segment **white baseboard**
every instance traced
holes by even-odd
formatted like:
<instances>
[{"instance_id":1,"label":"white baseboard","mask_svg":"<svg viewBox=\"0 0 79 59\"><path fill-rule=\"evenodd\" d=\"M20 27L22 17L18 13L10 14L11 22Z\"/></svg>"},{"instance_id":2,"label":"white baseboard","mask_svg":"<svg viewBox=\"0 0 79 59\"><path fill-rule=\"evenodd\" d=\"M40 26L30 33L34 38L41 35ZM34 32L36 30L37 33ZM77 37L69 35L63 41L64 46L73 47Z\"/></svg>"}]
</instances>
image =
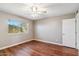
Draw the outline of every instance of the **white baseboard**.
<instances>
[{"instance_id":1,"label":"white baseboard","mask_svg":"<svg viewBox=\"0 0 79 59\"><path fill-rule=\"evenodd\" d=\"M37 39L34 40L38 41L47 43L59 45L61 46L65 46L63 44L52 42L43 40ZM66 46L64 47L69 47L67 46ZM72 47L71 47L69 48L74 48ZM77 47L76 49L78 49Z\"/></svg>"},{"instance_id":2,"label":"white baseboard","mask_svg":"<svg viewBox=\"0 0 79 59\"><path fill-rule=\"evenodd\" d=\"M24 43L34 40L43 42L48 43L59 45L63 46L61 45L63 44L60 44L52 42L42 40L36 39L31 39L21 42L19 42L19 43L7 46L0 48L0 50L1 50L11 47Z\"/></svg>"},{"instance_id":3,"label":"white baseboard","mask_svg":"<svg viewBox=\"0 0 79 59\"><path fill-rule=\"evenodd\" d=\"M53 44L64 46L61 44L48 41L41 40L37 39L34 39L34 40L43 42Z\"/></svg>"},{"instance_id":4,"label":"white baseboard","mask_svg":"<svg viewBox=\"0 0 79 59\"><path fill-rule=\"evenodd\" d=\"M14 44L7 46L0 48L0 50L1 50L11 47L24 43L28 42L33 40L34 39L31 39L21 42Z\"/></svg>"},{"instance_id":5,"label":"white baseboard","mask_svg":"<svg viewBox=\"0 0 79 59\"><path fill-rule=\"evenodd\" d=\"M47 43L54 44L62 46L65 46L62 44L56 43L48 41L46 41L38 39L30 39L19 43L7 46L0 48L0 50L1 50L14 46L21 44L34 40Z\"/></svg>"}]
</instances>

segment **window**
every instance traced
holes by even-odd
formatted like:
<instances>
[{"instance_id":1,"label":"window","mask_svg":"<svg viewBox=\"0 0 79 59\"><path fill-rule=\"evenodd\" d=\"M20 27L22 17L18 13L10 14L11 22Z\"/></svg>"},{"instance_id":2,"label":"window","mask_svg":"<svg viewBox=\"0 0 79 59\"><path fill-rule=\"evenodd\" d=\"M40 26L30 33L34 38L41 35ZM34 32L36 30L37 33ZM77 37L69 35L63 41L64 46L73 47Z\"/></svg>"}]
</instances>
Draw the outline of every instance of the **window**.
<instances>
[{"instance_id":1,"label":"window","mask_svg":"<svg viewBox=\"0 0 79 59\"><path fill-rule=\"evenodd\" d=\"M17 20L10 19L9 21L8 19L8 33L20 33L28 31L27 30L27 24Z\"/></svg>"}]
</instances>

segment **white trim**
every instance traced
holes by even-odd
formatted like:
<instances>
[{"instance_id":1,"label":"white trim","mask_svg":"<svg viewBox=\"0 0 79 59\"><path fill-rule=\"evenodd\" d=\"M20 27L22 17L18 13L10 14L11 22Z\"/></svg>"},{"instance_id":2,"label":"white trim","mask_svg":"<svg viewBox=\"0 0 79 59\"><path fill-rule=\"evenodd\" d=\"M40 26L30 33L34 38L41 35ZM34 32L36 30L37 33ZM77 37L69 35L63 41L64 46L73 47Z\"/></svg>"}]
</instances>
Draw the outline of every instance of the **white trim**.
<instances>
[{"instance_id":1,"label":"white trim","mask_svg":"<svg viewBox=\"0 0 79 59\"><path fill-rule=\"evenodd\" d=\"M47 41L36 39L34 39L34 40L47 43L58 45L67 47L69 46L66 46L62 44L53 42ZM71 48L72 48L74 47L69 47ZM78 49L77 47L76 49Z\"/></svg>"},{"instance_id":2,"label":"white trim","mask_svg":"<svg viewBox=\"0 0 79 59\"><path fill-rule=\"evenodd\" d=\"M1 50L14 46L27 42L32 41L34 39L31 39L21 42L14 44L7 46L0 48L0 50Z\"/></svg>"},{"instance_id":3,"label":"white trim","mask_svg":"<svg viewBox=\"0 0 79 59\"><path fill-rule=\"evenodd\" d=\"M34 40L43 42L53 44L59 45L63 46L63 44L51 42L50 41L46 41L37 39L34 39Z\"/></svg>"},{"instance_id":4,"label":"white trim","mask_svg":"<svg viewBox=\"0 0 79 59\"><path fill-rule=\"evenodd\" d=\"M1 50L14 46L21 44L32 41L33 40L34 40L47 43L54 44L62 46L65 46L63 44L51 42L50 41L46 41L37 39L30 39L19 43L8 46L7 46L0 48L0 50ZM76 49L78 49L77 47ZM66 45L66 47L67 47L67 46Z\"/></svg>"}]
</instances>

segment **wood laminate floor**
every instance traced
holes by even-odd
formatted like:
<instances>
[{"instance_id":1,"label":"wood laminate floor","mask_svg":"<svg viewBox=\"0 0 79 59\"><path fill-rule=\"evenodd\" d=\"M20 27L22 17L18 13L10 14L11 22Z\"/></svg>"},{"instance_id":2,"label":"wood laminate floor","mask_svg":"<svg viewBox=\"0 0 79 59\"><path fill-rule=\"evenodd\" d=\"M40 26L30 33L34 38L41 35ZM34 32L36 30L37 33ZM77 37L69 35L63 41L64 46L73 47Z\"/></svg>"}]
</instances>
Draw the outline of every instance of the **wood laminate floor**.
<instances>
[{"instance_id":1,"label":"wood laminate floor","mask_svg":"<svg viewBox=\"0 0 79 59\"><path fill-rule=\"evenodd\" d=\"M0 56L77 56L78 54L78 50L76 49L65 47L53 44L46 43L38 41L33 41L35 40L22 44L9 48L2 50L0 50Z\"/></svg>"}]
</instances>

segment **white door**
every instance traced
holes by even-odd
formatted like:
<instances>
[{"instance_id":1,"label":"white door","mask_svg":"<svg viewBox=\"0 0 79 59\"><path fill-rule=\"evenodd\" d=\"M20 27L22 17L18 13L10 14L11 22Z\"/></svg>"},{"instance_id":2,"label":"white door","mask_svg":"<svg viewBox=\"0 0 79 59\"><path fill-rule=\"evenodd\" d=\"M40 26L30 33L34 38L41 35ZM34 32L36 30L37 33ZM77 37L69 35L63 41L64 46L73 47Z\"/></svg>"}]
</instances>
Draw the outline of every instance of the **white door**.
<instances>
[{"instance_id":1,"label":"white door","mask_svg":"<svg viewBox=\"0 0 79 59\"><path fill-rule=\"evenodd\" d=\"M75 19L64 19L62 22L62 33L63 45L69 47L75 48Z\"/></svg>"},{"instance_id":2,"label":"white door","mask_svg":"<svg viewBox=\"0 0 79 59\"><path fill-rule=\"evenodd\" d=\"M79 12L76 17L77 19L77 47L79 50Z\"/></svg>"}]
</instances>

